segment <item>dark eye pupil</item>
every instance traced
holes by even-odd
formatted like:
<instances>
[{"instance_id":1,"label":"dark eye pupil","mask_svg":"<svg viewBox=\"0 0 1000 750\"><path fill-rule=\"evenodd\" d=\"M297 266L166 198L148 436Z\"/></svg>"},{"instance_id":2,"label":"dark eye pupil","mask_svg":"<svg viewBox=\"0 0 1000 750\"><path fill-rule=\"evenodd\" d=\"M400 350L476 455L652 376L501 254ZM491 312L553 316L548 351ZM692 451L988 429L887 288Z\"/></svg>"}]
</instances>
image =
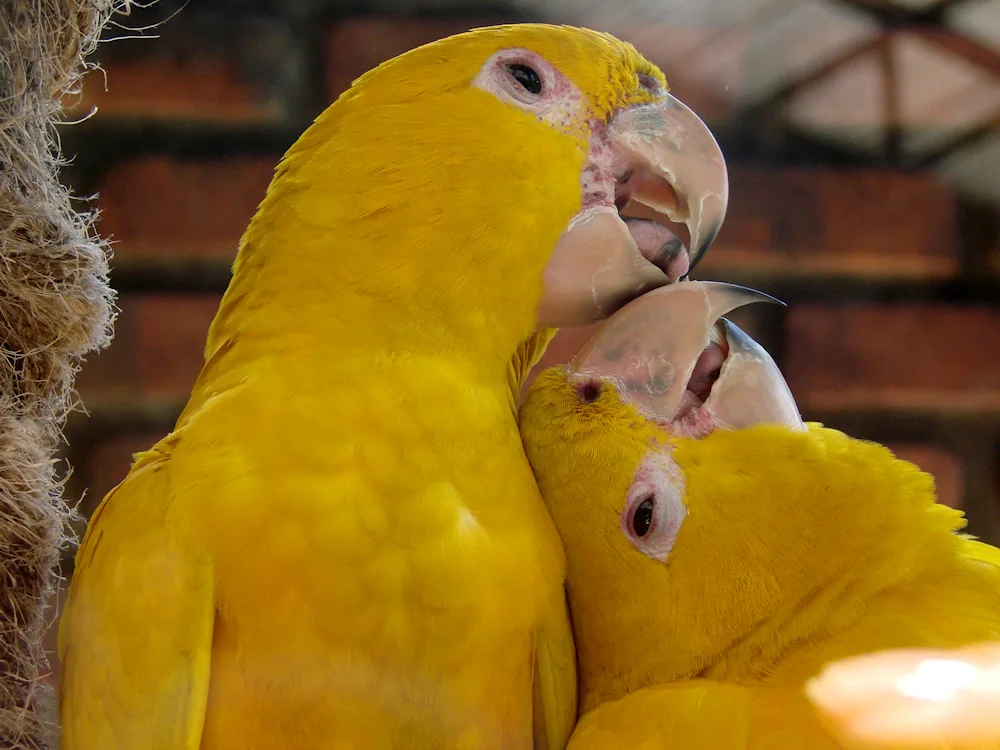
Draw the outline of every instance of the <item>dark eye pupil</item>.
<instances>
[{"instance_id":1,"label":"dark eye pupil","mask_svg":"<svg viewBox=\"0 0 1000 750\"><path fill-rule=\"evenodd\" d=\"M520 85L527 91L533 94L537 94L541 93L542 85L540 77L536 71L528 66L520 64L515 64L508 67L509 72Z\"/></svg>"},{"instance_id":2,"label":"dark eye pupil","mask_svg":"<svg viewBox=\"0 0 1000 750\"><path fill-rule=\"evenodd\" d=\"M641 502L637 507L633 517L633 530L637 537L643 537L649 532L652 523L654 507L654 501L652 497L648 497Z\"/></svg>"}]
</instances>

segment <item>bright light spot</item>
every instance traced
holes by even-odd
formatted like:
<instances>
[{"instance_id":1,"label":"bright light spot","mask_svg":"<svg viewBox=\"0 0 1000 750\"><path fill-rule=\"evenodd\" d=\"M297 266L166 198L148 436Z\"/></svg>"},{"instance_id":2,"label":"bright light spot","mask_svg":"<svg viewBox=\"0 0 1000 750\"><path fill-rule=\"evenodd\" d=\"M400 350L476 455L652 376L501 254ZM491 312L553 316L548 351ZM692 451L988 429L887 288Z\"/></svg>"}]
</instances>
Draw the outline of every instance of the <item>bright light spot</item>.
<instances>
[{"instance_id":1,"label":"bright light spot","mask_svg":"<svg viewBox=\"0 0 1000 750\"><path fill-rule=\"evenodd\" d=\"M900 678L896 684L897 689L906 696L922 700L941 702L947 701L959 691L967 688L975 682L980 672L979 668L969 663L955 660L928 660L920 663L914 671Z\"/></svg>"},{"instance_id":2,"label":"bright light spot","mask_svg":"<svg viewBox=\"0 0 1000 750\"><path fill-rule=\"evenodd\" d=\"M480 530L480 525L474 513L465 507L458 508L458 525L462 532L470 532Z\"/></svg>"}]
</instances>

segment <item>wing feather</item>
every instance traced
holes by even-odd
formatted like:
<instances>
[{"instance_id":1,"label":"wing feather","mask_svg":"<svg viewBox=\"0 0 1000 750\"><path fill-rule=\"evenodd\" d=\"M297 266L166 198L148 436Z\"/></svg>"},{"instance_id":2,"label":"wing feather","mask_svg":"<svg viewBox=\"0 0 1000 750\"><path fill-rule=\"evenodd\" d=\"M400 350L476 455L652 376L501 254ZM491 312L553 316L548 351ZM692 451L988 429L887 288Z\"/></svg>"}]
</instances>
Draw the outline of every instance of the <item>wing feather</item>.
<instances>
[{"instance_id":1,"label":"wing feather","mask_svg":"<svg viewBox=\"0 0 1000 750\"><path fill-rule=\"evenodd\" d=\"M94 515L77 556L76 568L60 627L59 655L63 665L60 698L63 750L197 750L200 743L208 692L212 637L215 615L212 568L209 560L171 536L167 513L170 502L168 483L163 463L147 452L126 480L106 497Z\"/></svg>"}]
</instances>

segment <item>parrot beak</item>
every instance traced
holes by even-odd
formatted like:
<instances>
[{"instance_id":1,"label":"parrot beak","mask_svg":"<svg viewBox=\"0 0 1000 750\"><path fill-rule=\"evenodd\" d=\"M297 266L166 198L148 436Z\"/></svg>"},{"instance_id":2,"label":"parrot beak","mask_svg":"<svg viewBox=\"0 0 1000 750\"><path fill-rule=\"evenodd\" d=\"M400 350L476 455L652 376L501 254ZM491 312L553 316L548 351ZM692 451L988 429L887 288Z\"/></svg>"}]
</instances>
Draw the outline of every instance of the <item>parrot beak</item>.
<instances>
[{"instance_id":1,"label":"parrot beak","mask_svg":"<svg viewBox=\"0 0 1000 750\"><path fill-rule=\"evenodd\" d=\"M670 94L658 102L625 109L614 117L610 129L613 142L627 154L632 166L631 174L624 186L630 199L655 210L674 222L683 223L690 233L689 271L707 250L721 229L728 203L728 175L725 160L718 143L709 129L692 110Z\"/></svg>"},{"instance_id":2,"label":"parrot beak","mask_svg":"<svg viewBox=\"0 0 1000 750\"><path fill-rule=\"evenodd\" d=\"M657 289L626 305L611 317L584 346L569 367L578 376L611 380L623 397L648 417L670 428L671 432L699 438L717 428L738 429L763 423L784 425L793 429L805 429L797 406L775 362L759 344L722 316L746 304L763 301L782 304L766 294L730 284L687 281Z\"/></svg>"},{"instance_id":3,"label":"parrot beak","mask_svg":"<svg viewBox=\"0 0 1000 750\"><path fill-rule=\"evenodd\" d=\"M590 156L583 173L583 203L557 244L544 274L545 293L539 313L539 324L549 327L581 325L605 319L623 305L646 292L684 278L714 240L724 220L728 199L728 176L724 156L709 128L687 107L671 95L652 102L627 108L617 112L605 130L592 135ZM663 221L621 215L630 202L643 205ZM690 236L690 252L664 222L685 224Z\"/></svg>"}]
</instances>

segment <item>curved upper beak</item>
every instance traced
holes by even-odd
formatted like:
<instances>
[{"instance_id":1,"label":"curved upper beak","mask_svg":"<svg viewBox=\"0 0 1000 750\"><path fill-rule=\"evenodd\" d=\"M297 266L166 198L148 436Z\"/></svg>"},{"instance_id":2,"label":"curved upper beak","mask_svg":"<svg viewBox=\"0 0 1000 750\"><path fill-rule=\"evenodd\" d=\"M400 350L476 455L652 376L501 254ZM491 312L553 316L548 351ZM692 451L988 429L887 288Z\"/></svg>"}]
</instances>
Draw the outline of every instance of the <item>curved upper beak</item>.
<instances>
[{"instance_id":1,"label":"curved upper beak","mask_svg":"<svg viewBox=\"0 0 1000 750\"><path fill-rule=\"evenodd\" d=\"M541 325L553 327L580 325L604 319L631 300L648 291L684 278L716 237L724 220L728 199L728 174L723 154L710 130L695 113L673 96L666 95L656 101L623 109L614 115L605 133L592 137L591 152L583 174L583 194L588 197L559 240L544 274L545 293L539 316ZM620 210L632 201L652 209L664 222L622 217ZM685 224L690 236L689 249L664 223Z\"/></svg>"},{"instance_id":2,"label":"curved upper beak","mask_svg":"<svg viewBox=\"0 0 1000 750\"><path fill-rule=\"evenodd\" d=\"M697 411L699 428L704 433L716 428L738 429L761 423L781 424L797 430L805 428L791 393L775 362L757 342L722 316L748 303L763 301L777 303L775 299L763 293L730 284L688 281L657 289L628 304L611 317L584 346L569 367L577 374L611 380L622 395L650 419L675 425L688 414Z\"/></svg>"},{"instance_id":3,"label":"curved upper beak","mask_svg":"<svg viewBox=\"0 0 1000 750\"><path fill-rule=\"evenodd\" d=\"M631 156L635 166L630 182L630 199L658 211L672 221L686 225L690 235L690 268L703 256L720 231L728 206L728 175L725 160L718 143L709 129L693 111L673 96L668 95L654 103L629 108L618 113L612 121L611 134L613 142Z\"/></svg>"}]
</instances>

